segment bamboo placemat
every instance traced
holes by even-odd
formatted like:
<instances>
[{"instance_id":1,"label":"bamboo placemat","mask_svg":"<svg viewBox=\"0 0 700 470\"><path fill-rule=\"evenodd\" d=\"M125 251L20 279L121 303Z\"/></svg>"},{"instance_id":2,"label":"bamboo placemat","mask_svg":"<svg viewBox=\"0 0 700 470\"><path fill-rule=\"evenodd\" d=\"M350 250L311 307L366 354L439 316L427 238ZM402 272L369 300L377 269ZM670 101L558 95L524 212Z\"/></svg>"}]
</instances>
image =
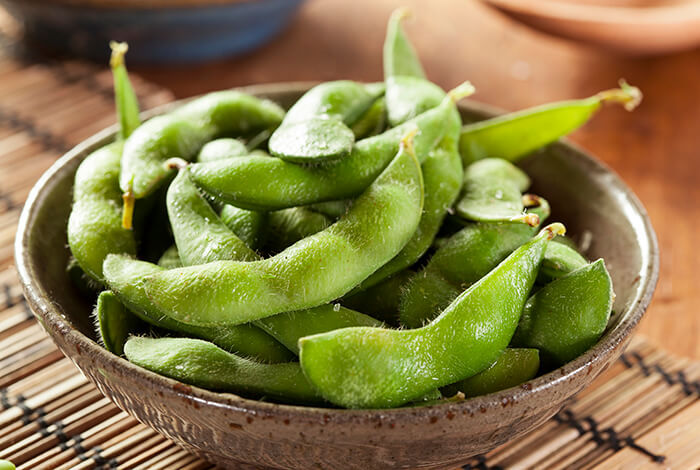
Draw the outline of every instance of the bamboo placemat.
<instances>
[{"instance_id":1,"label":"bamboo placemat","mask_svg":"<svg viewBox=\"0 0 700 470\"><path fill-rule=\"evenodd\" d=\"M114 406L59 352L34 319L23 298L12 264L12 248L17 219L26 195L41 173L67 149L114 121L110 72L104 67L73 61L50 60L29 53L13 40L12 24L0 13L0 458L12 460L21 469L208 469L213 467L183 450ZM583 469L700 468L700 363L668 354L635 337L626 354L554 418L528 435L472 460L464 469ZM144 109L169 101L171 94L134 77L134 84Z\"/></svg>"}]
</instances>

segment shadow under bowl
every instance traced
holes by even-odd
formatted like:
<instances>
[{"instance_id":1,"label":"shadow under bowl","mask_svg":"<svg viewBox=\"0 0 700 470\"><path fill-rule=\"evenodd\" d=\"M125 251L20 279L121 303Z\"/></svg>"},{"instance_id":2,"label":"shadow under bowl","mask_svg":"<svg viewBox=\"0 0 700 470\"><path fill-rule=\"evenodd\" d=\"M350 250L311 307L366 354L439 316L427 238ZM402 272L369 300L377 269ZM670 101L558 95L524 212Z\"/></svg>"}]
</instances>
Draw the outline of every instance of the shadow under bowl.
<instances>
[{"instance_id":1,"label":"shadow under bowl","mask_svg":"<svg viewBox=\"0 0 700 470\"><path fill-rule=\"evenodd\" d=\"M554 212L551 220L562 220L573 234L590 233L589 258L604 257L613 279L617 296L609 328L599 342L582 356L560 368L514 388L460 402L421 407L385 410L343 410L273 404L191 387L142 369L106 351L94 341L93 325L89 317L91 307L75 290L64 270L69 256L66 237L66 223L70 211L73 180L78 165L88 154L114 138L114 127L90 138L66 154L43 175L32 190L22 212L16 242L16 264L30 308L58 346L97 387L123 410L197 455L225 467L295 469L322 468L366 469L381 468L451 468L529 431L551 418L573 396L620 356L649 303L658 277L658 250L655 235L643 206L617 175L583 151L567 143L556 143L526 159L521 166L533 177L533 191L551 200ZM274 100L289 107L310 85L293 83L247 87L242 90ZM466 121L492 116L493 109L474 103L459 106ZM172 109L174 103L148 113L152 115Z\"/></svg>"}]
</instances>

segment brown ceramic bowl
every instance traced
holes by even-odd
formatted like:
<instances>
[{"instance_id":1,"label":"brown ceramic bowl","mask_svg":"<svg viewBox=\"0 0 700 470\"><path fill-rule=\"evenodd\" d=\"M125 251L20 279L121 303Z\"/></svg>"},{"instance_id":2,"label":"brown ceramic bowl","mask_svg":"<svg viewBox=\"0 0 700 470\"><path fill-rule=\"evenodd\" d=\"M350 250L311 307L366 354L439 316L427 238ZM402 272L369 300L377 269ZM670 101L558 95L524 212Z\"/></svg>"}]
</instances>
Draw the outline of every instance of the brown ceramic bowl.
<instances>
[{"instance_id":1,"label":"brown ceramic bowl","mask_svg":"<svg viewBox=\"0 0 700 470\"><path fill-rule=\"evenodd\" d=\"M604 257L613 277L617 297L610 327L598 344L576 360L548 374L514 388L457 403L411 408L383 410L342 410L272 404L190 387L140 368L104 350L95 342L89 306L76 292L64 270L69 254L66 238L66 223L71 205L71 192L75 170L86 155L113 139L114 127L89 139L66 154L43 175L29 195L20 220L16 245L16 262L26 297L35 315L59 347L100 390L126 412L196 454L226 468L331 469L450 468L465 462L469 457L487 451L542 424L560 410L567 400L582 389L621 354L651 298L658 275L658 253L655 235L642 205L617 175L583 151L566 143L557 143L525 160L522 165L533 178L535 191L552 202L554 219L564 221L572 234L592 233L589 258ZM307 89L309 84L280 84L245 88L248 92L275 100L287 107ZM460 107L465 119L474 120L494 113L470 102ZM154 111L162 112L172 105Z\"/></svg>"}]
</instances>

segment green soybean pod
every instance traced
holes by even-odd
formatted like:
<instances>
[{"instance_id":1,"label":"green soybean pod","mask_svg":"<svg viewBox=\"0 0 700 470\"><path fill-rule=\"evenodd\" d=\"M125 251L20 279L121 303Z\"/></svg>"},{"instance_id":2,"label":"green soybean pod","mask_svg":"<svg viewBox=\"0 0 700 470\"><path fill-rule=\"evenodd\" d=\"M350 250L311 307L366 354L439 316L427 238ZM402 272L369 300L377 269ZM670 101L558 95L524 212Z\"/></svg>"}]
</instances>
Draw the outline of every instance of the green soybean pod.
<instances>
[{"instance_id":1,"label":"green soybean pod","mask_svg":"<svg viewBox=\"0 0 700 470\"><path fill-rule=\"evenodd\" d=\"M351 154L340 160L324 165L299 165L274 158L252 156L240 159L229 159L190 165L193 181L202 189L220 201L247 209L268 211L356 197L364 191L386 167L396 154L402 137L409 131L417 127L421 130L414 140L415 153L421 163L442 138L445 131L443 124L455 110L454 101L474 91L470 84L466 83L456 89L437 107L405 123L382 134L356 142Z\"/></svg>"},{"instance_id":2,"label":"green soybean pod","mask_svg":"<svg viewBox=\"0 0 700 470\"><path fill-rule=\"evenodd\" d=\"M425 78L426 76L413 45L408 40L401 26L402 21L410 15L410 11L405 8L400 8L393 11L388 22L387 31L383 48L383 57L384 77L403 76L409 76L421 78Z\"/></svg>"},{"instance_id":3,"label":"green soybean pod","mask_svg":"<svg viewBox=\"0 0 700 470\"><path fill-rule=\"evenodd\" d=\"M200 162L204 162L236 157L248 156L249 152L245 144L239 140L234 138L218 138L207 143L202 147L197 156L196 161Z\"/></svg>"},{"instance_id":4,"label":"green soybean pod","mask_svg":"<svg viewBox=\"0 0 700 470\"><path fill-rule=\"evenodd\" d=\"M152 314L159 316L164 315L180 322L197 325L232 325L246 323L287 311L309 308L329 302L342 296L397 254L411 237L419 223L423 200L423 182L419 164L410 145L413 134L407 134L402 141L401 147L394 160L355 202L345 216L326 229L300 241L278 254L264 260L249 262L223 261L155 273L144 277L142 281L149 301L145 308L156 307Z\"/></svg>"},{"instance_id":5,"label":"green soybean pod","mask_svg":"<svg viewBox=\"0 0 700 470\"><path fill-rule=\"evenodd\" d=\"M421 166L423 176L425 193L423 211L419 225L412 237L402 250L390 261L376 271L369 277L357 286L353 291L360 291L372 286L386 279L416 263L429 248L438 232L448 210L458 196L462 182L462 166L456 146L456 139L460 121L456 115L451 121L452 126L446 130L446 135L438 146L430 153Z\"/></svg>"},{"instance_id":6,"label":"green soybean pod","mask_svg":"<svg viewBox=\"0 0 700 470\"><path fill-rule=\"evenodd\" d=\"M258 259L258 255L252 250L226 226L190 179L188 171L184 166L168 188L167 197L167 206L170 222L180 258L184 266L199 264L226 259L231 260L253 260Z\"/></svg>"},{"instance_id":7,"label":"green soybean pod","mask_svg":"<svg viewBox=\"0 0 700 470\"><path fill-rule=\"evenodd\" d=\"M362 313L343 307L337 304L328 304L310 309L283 313L257 321L254 323L297 355L299 354L298 341L300 337L336 330L342 328L356 326L371 326L378 327L382 326L382 322Z\"/></svg>"},{"instance_id":8,"label":"green soybean pod","mask_svg":"<svg viewBox=\"0 0 700 470\"><path fill-rule=\"evenodd\" d=\"M528 299L525 305L520 323L512 339L512 346L535 348L539 350L543 364L550 367L560 366L576 358L596 343L607 327L614 297L612 282L603 260L598 260L549 283Z\"/></svg>"},{"instance_id":9,"label":"green soybean pod","mask_svg":"<svg viewBox=\"0 0 700 470\"><path fill-rule=\"evenodd\" d=\"M268 222L268 214L264 212L253 211L239 208L229 205L224 205L220 214L221 221L249 247L253 250L258 250L262 248L265 243L267 238Z\"/></svg>"},{"instance_id":10,"label":"green soybean pod","mask_svg":"<svg viewBox=\"0 0 700 470\"><path fill-rule=\"evenodd\" d=\"M526 223L535 227L539 222L534 214L524 214L524 201L521 193L529 187L530 179L523 171L505 160L494 158L489 158L472 163L465 169L463 190L459 200L455 206L455 210L458 215L468 220L483 222L516 223Z\"/></svg>"},{"instance_id":11,"label":"green soybean pod","mask_svg":"<svg viewBox=\"0 0 700 470\"><path fill-rule=\"evenodd\" d=\"M418 328L435 317L457 297L464 290L487 274L512 252L530 239L535 232L534 228L524 224L471 223L450 237L433 255L426 266L405 283L399 305L399 316L402 325L412 328ZM530 209L541 220L545 220L550 214L549 204L544 198L532 197L538 205Z\"/></svg>"},{"instance_id":12,"label":"green soybean pod","mask_svg":"<svg viewBox=\"0 0 700 470\"><path fill-rule=\"evenodd\" d=\"M539 369L539 353L537 349L525 348L507 348L489 368L471 377L445 387L441 390L445 396L451 396L461 392L467 397L473 397L492 393L519 385L535 377Z\"/></svg>"},{"instance_id":13,"label":"green soybean pod","mask_svg":"<svg viewBox=\"0 0 700 470\"><path fill-rule=\"evenodd\" d=\"M379 97L359 120L352 125L351 130L352 130L356 140L376 135L384 131L387 123L386 101L384 97Z\"/></svg>"},{"instance_id":14,"label":"green soybean pod","mask_svg":"<svg viewBox=\"0 0 700 470\"><path fill-rule=\"evenodd\" d=\"M492 271L462 294L435 320L422 328L410 330L395 330L366 327L346 328L299 339L301 365L306 376L324 398L337 405L352 408L381 408L399 406L428 392L434 388L450 384L476 374L489 367L504 351L516 328L529 291L534 283L548 240L565 229L561 224L552 224L541 231L537 236L516 250Z\"/></svg>"},{"instance_id":15,"label":"green soybean pod","mask_svg":"<svg viewBox=\"0 0 700 470\"><path fill-rule=\"evenodd\" d=\"M489 157L501 158L513 162L575 130L589 120L594 113L606 102L620 103L630 112L641 102L642 94L639 89L621 81L619 89L606 90L586 99L556 102L503 115L463 126L460 139L460 152L465 166L477 160Z\"/></svg>"},{"instance_id":16,"label":"green soybean pod","mask_svg":"<svg viewBox=\"0 0 700 470\"><path fill-rule=\"evenodd\" d=\"M538 282L546 283L563 276L588 264L588 261L574 248L567 243L556 241L548 246L538 277Z\"/></svg>"},{"instance_id":17,"label":"green soybean pod","mask_svg":"<svg viewBox=\"0 0 700 470\"><path fill-rule=\"evenodd\" d=\"M306 206L309 210L322 214L332 219L337 219L344 215L349 209L353 201L352 199L344 199L346 200L329 201L313 204Z\"/></svg>"},{"instance_id":18,"label":"green soybean pod","mask_svg":"<svg viewBox=\"0 0 700 470\"><path fill-rule=\"evenodd\" d=\"M414 273L409 270L404 270L369 288L352 294L342 298L341 302L343 306L360 311L391 325L397 326L399 323L399 305L403 288Z\"/></svg>"},{"instance_id":19,"label":"green soybean pod","mask_svg":"<svg viewBox=\"0 0 700 470\"><path fill-rule=\"evenodd\" d=\"M266 251L273 253L278 253L296 242L321 231L329 227L333 222L330 218L322 214L303 207L296 207L268 213L268 225Z\"/></svg>"},{"instance_id":20,"label":"green soybean pod","mask_svg":"<svg viewBox=\"0 0 700 470\"><path fill-rule=\"evenodd\" d=\"M111 41L110 46L112 51L110 61L114 83L115 103L120 124L118 135L118 140L125 140L140 124L139 107L138 100L131 84L124 62L124 57L128 49L127 43Z\"/></svg>"},{"instance_id":21,"label":"green soybean pod","mask_svg":"<svg viewBox=\"0 0 700 470\"><path fill-rule=\"evenodd\" d=\"M154 326L189 336L205 339L228 351L232 352L264 362L275 363L286 362L293 356L287 349L257 327L248 324L235 326L209 327L202 327L184 324L164 315L158 314L144 290L143 283L144 277L164 270L159 267L150 263L120 256L109 256L105 261L104 269L111 289L123 304L133 313L144 321Z\"/></svg>"},{"instance_id":22,"label":"green soybean pod","mask_svg":"<svg viewBox=\"0 0 700 470\"><path fill-rule=\"evenodd\" d=\"M176 245L173 245L167 249L158 260L157 265L165 269L172 269L184 266L183 265Z\"/></svg>"},{"instance_id":23,"label":"green soybean pod","mask_svg":"<svg viewBox=\"0 0 700 470\"><path fill-rule=\"evenodd\" d=\"M98 297L96 306L93 312L93 316L96 323L97 331L99 338L105 349L119 356L123 354L124 344L129 336L142 329L143 323L139 318L131 313L126 308L111 291L103 291Z\"/></svg>"},{"instance_id":24,"label":"green soybean pod","mask_svg":"<svg viewBox=\"0 0 700 470\"><path fill-rule=\"evenodd\" d=\"M172 171L163 165L165 161L174 157L192 160L206 142L227 135L247 136L277 127L284 116L284 111L276 104L233 90L228 90L208 94L194 100L167 114L155 117L144 123L131 134L124 146L120 179L120 185L124 194L125 214L133 207L134 199L140 199L150 194L158 188ZM128 218L124 222L125 227L130 228L131 222Z\"/></svg>"},{"instance_id":25,"label":"green soybean pod","mask_svg":"<svg viewBox=\"0 0 700 470\"><path fill-rule=\"evenodd\" d=\"M316 163L346 156L352 149L355 136L350 126L357 122L383 92L383 88L367 87L359 83L347 80L322 83L307 91L289 110L279 128L272 133L268 145L270 153L274 156L288 161Z\"/></svg>"},{"instance_id":26,"label":"green soybean pod","mask_svg":"<svg viewBox=\"0 0 700 470\"><path fill-rule=\"evenodd\" d=\"M269 397L286 402L310 404L319 404L324 402L305 378L298 363L263 364L245 359L227 352L211 343L202 340L185 338L158 338L132 337L125 343L124 352L129 361L148 370L188 384L217 391L250 394Z\"/></svg>"},{"instance_id":27,"label":"green soybean pod","mask_svg":"<svg viewBox=\"0 0 700 470\"><path fill-rule=\"evenodd\" d=\"M7 460L0 460L0 470L16 470L16 469L15 465L11 462Z\"/></svg>"},{"instance_id":28,"label":"green soybean pod","mask_svg":"<svg viewBox=\"0 0 700 470\"><path fill-rule=\"evenodd\" d=\"M136 243L133 232L122 227L121 191L118 184L119 178L122 142L115 142L93 152L80 164L75 176L72 210L68 220L67 236L71 252L79 265L92 278L99 281L103 280L102 264L106 256L111 253L136 254Z\"/></svg>"}]
</instances>

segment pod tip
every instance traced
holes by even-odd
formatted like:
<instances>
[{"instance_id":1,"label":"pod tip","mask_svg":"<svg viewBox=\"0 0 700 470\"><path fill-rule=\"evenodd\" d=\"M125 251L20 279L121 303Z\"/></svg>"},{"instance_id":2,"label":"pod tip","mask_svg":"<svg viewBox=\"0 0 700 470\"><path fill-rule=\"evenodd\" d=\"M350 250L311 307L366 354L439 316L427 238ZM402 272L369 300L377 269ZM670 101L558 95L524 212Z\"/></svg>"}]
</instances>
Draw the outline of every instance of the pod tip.
<instances>
[{"instance_id":1,"label":"pod tip","mask_svg":"<svg viewBox=\"0 0 700 470\"><path fill-rule=\"evenodd\" d=\"M538 215L534 213L525 213L508 219L512 222L519 222L524 223L532 227L538 226L540 221Z\"/></svg>"},{"instance_id":2,"label":"pod tip","mask_svg":"<svg viewBox=\"0 0 700 470\"><path fill-rule=\"evenodd\" d=\"M177 157L167 159L164 163L165 168L170 170L173 169L177 169L179 170L184 168L188 166L190 164L185 160L184 159Z\"/></svg>"},{"instance_id":3,"label":"pod tip","mask_svg":"<svg viewBox=\"0 0 700 470\"><path fill-rule=\"evenodd\" d=\"M540 206L542 202L542 198L534 194L527 193L522 196L522 202L523 206L527 208Z\"/></svg>"},{"instance_id":4,"label":"pod tip","mask_svg":"<svg viewBox=\"0 0 700 470\"><path fill-rule=\"evenodd\" d=\"M416 125L409 130L405 133L400 142L400 147L408 152L413 155L415 154L414 147L413 145L415 136L419 133L419 129Z\"/></svg>"},{"instance_id":5,"label":"pod tip","mask_svg":"<svg viewBox=\"0 0 700 470\"><path fill-rule=\"evenodd\" d=\"M475 92L475 88L469 81L465 81L453 89L448 92L448 96L451 101L457 102L466 97L471 95Z\"/></svg>"},{"instance_id":6,"label":"pod tip","mask_svg":"<svg viewBox=\"0 0 700 470\"><path fill-rule=\"evenodd\" d=\"M550 240L558 235L563 236L567 232L565 227L562 223L556 222L545 226L540 233L544 233L546 237Z\"/></svg>"},{"instance_id":7,"label":"pod tip","mask_svg":"<svg viewBox=\"0 0 700 470\"><path fill-rule=\"evenodd\" d=\"M116 68L124 64L124 57L128 50L128 44L125 42L110 41L109 45L111 50L110 64L111 68Z\"/></svg>"},{"instance_id":8,"label":"pod tip","mask_svg":"<svg viewBox=\"0 0 700 470\"><path fill-rule=\"evenodd\" d=\"M412 17L412 11L410 8L406 7L399 7L393 11L391 16L394 21L399 22L405 19Z\"/></svg>"},{"instance_id":9,"label":"pod tip","mask_svg":"<svg viewBox=\"0 0 700 470\"><path fill-rule=\"evenodd\" d=\"M597 96L600 101L619 103L622 104L627 111L632 111L640 104L643 98L643 95L640 89L634 86L629 85L623 78L619 82L620 88L608 90L600 92Z\"/></svg>"}]
</instances>

